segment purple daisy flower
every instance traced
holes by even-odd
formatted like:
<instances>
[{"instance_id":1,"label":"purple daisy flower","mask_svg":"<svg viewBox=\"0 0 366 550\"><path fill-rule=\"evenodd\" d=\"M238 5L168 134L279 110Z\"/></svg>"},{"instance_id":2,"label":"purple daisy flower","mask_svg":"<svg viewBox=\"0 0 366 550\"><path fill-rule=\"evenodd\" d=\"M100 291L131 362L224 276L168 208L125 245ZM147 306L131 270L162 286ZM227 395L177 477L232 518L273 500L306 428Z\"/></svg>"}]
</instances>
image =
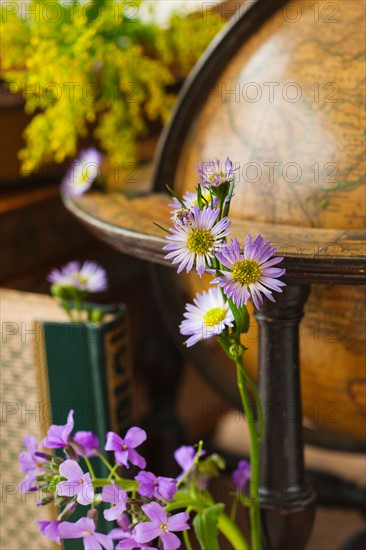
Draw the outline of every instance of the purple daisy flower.
<instances>
[{"instance_id":1,"label":"purple daisy flower","mask_svg":"<svg viewBox=\"0 0 366 550\"><path fill-rule=\"evenodd\" d=\"M80 268L80 263L76 261L71 261L59 270L60 269L53 269L48 276L47 279L50 283L56 284L61 287L67 287L74 286L75 282L73 278L74 273L78 272Z\"/></svg>"},{"instance_id":2,"label":"purple daisy flower","mask_svg":"<svg viewBox=\"0 0 366 550\"><path fill-rule=\"evenodd\" d=\"M68 445L70 439L70 435L74 427L74 421L73 419L74 411L70 409L68 416L66 425L61 426L57 425L53 425L48 429L47 436L43 439L42 443L43 447L50 448L62 448Z\"/></svg>"},{"instance_id":3,"label":"purple daisy flower","mask_svg":"<svg viewBox=\"0 0 366 550\"><path fill-rule=\"evenodd\" d=\"M186 336L190 336L185 343L187 347L191 347L199 341L221 334L225 328L233 326L234 318L228 303L224 298L219 288L215 287L201 294L197 294L194 300L194 305L190 304L186 304L186 310L184 314L185 319L181 323L179 328L181 333Z\"/></svg>"},{"instance_id":4,"label":"purple daisy flower","mask_svg":"<svg viewBox=\"0 0 366 550\"><path fill-rule=\"evenodd\" d=\"M272 291L282 292L281 287L286 286L285 282L276 279L285 273L285 269L273 267L282 261L283 257L278 257L270 259L277 250L277 247L272 247L270 241L265 242L262 236L259 234L253 242L251 235L247 235L242 253L237 239L232 239L230 245L223 245L219 252L216 253L216 257L227 270L221 270L221 275L210 283L217 284L224 289L225 294L234 301L235 304L238 308L247 303L248 299L251 297L256 308L259 309L263 301L262 293L269 299L274 302L275 300L272 295Z\"/></svg>"},{"instance_id":5,"label":"purple daisy flower","mask_svg":"<svg viewBox=\"0 0 366 550\"><path fill-rule=\"evenodd\" d=\"M78 453L87 457L94 456L99 450L99 440L97 436L93 432L89 431L79 431L75 433L73 438L76 443L82 448L79 453L79 449L76 449Z\"/></svg>"},{"instance_id":6,"label":"purple daisy flower","mask_svg":"<svg viewBox=\"0 0 366 550\"><path fill-rule=\"evenodd\" d=\"M232 479L235 484L237 492L242 492L245 488L251 477L251 467L249 462L245 460L241 460L238 464L237 469L232 472Z\"/></svg>"},{"instance_id":7,"label":"purple daisy flower","mask_svg":"<svg viewBox=\"0 0 366 550\"><path fill-rule=\"evenodd\" d=\"M231 222L226 217L216 223L219 213L219 209L212 209L207 206L200 211L196 204L189 214L188 222L178 225L165 237L172 242L164 246L163 250L171 251L165 257L165 259L172 259L173 264L180 263L177 272L179 273L185 268L188 273L195 263L198 274L202 276L206 268L206 263L211 266L211 259L213 258L215 249L218 248L223 239L229 234L228 228Z\"/></svg>"},{"instance_id":8,"label":"purple daisy flower","mask_svg":"<svg viewBox=\"0 0 366 550\"><path fill-rule=\"evenodd\" d=\"M210 160L208 162L204 162L199 166L197 166L197 170L201 178L200 184L205 186L207 185L217 187L225 183L230 183L232 179L233 175L233 164L231 160L227 157L225 163L221 163L219 159L216 159L216 161Z\"/></svg>"},{"instance_id":9,"label":"purple daisy flower","mask_svg":"<svg viewBox=\"0 0 366 550\"><path fill-rule=\"evenodd\" d=\"M151 521L138 524L135 528L135 537L137 542L142 543L149 542L158 537L161 539L164 550L174 550L180 547L181 543L178 537L173 532L186 530L190 528L187 522L189 519L189 514L184 512L168 517L164 509L157 502L152 502L141 507L145 514Z\"/></svg>"},{"instance_id":10,"label":"purple daisy flower","mask_svg":"<svg viewBox=\"0 0 366 550\"><path fill-rule=\"evenodd\" d=\"M57 544L61 544L61 541L59 531L59 525L60 525L59 521L55 520L51 521L47 521L38 519L36 521L39 525L39 529L42 534L48 539L57 543Z\"/></svg>"},{"instance_id":11,"label":"purple daisy flower","mask_svg":"<svg viewBox=\"0 0 366 550\"><path fill-rule=\"evenodd\" d=\"M23 438L23 443L26 447L28 451L24 451L19 455L20 471L27 474L26 476L19 485L19 491L24 492L38 489L34 484L38 475L45 473L43 465L47 460L37 455L38 449L38 444L34 435L28 435Z\"/></svg>"},{"instance_id":12,"label":"purple daisy flower","mask_svg":"<svg viewBox=\"0 0 366 550\"><path fill-rule=\"evenodd\" d=\"M90 474L88 473L84 473L79 464L72 460L68 459L60 465L59 470L60 475L66 478L66 481L62 481L57 484L56 490L58 495L63 496L72 497L77 495L77 502L82 505L90 505L94 499L94 489Z\"/></svg>"},{"instance_id":13,"label":"purple daisy flower","mask_svg":"<svg viewBox=\"0 0 366 550\"><path fill-rule=\"evenodd\" d=\"M74 287L85 292L101 292L107 290L107 278L105 270L95 262L87 260L81 266L81 263L77 261L71 261L60 270L56 269L52 270L48 277L48 281L62 287Z\"/></svg>"},{"instance_id":14,"label":"purple daisy flower","mask_svg":"<svg viewBox=\"0 0 366 550\"><path fill-rule=\"evenodd\" d=\"M107 550L113 550L113 540L108 536L95 531L95 524L93 520L89 518L80 518L76 523L66 522L62 522L59 526L59 532L62 539L74 539L83 538L84 548L86 550L99 550L103 548Z\"/></svg>"},{"instance_id":15,"label":"purple daisy flower","mask_svg":"<svg viewBox=\"0 0 366 550\"><path fill-rule=\"evenodd\" d=\"M192 471L195 469L194 462L197 451L193 446L187 446L183 445L177 449L174 453L174 457L176 461L182 469L181 474L177 477L177 481L179 481L185 476L187 472ZM206 455L206 451L202 450L200 456Z\"/></svg>"},{"instance_id":16,"label":"purple daisy flower","mask_svg":"<svg viewBox=\"0 0 366 550\"><path fill-rule=\"evenodd\" d=\"M80 289L89 292L101 292L107 290L107 282L106 271L100 266L95 262L86 260L78 272L74 274L74 278L77 284L74 285Z\"/></svg>"},{"instance_id":17,"label":"purple daisy flower","mask_svg":"<svg viewBox=\"0 0 366 550\"><path fill-rule=\"evenodd\" d=\"M127 492L115 484L111 484L103 487L102 494L102 501L108 503L112 503L116 505L104 511L104 516L107 521L113 521L121 518L127 506L126 502L128 497Z\"/></svg>"},{"instance_id":18,"label":"purple daisy flower","mask_svg":"<svg viewBox=\"0 0 366 550\"><path fill-rule=\"evenodd\" d=\"M153 498L171 500L176 492L177 490L176 479L159 476L155 476L152 472L141 471L134 479L139 482L139 486L138 491L139 494L148 498Z\"/></svg>"},{"instance_id":19,"label":"purple daisy flower","mask_svg":"<svg viewBox=\"0 0 366 550\"><path fill-rule=\"evenodd\" d=\"M70 197L78 197L85 193L92 185L95 180L99 175L102 158L102 154L93 148L89 148L84 151L82 151L79 157L72 163L61 184L61 186L66 195Z\"/></svg>"},{"instance_id":20,"label":"purple daisy flower","mask_svg":"<svg viewBox=\"0 0 366 550\"><path fill-rule=\"evenodd\" d=\"M182 199L185 205L184 208L178 200L178 199L174 197L173 202L168 205L173 207L171 218L175 225L179 225L183 223L189 223L189 214L194 206L198 205L197 193L187 192L183 195ZM218 201L217 197L212 197L209 191L205 191L202 193L203 203L204 206L208 205L211 206L211 201L214 208L218 208Z\"/></svg>"},{"instance_id":21,"label":"purple daisy flower","mask_svg":"<svg viewBox=\"0 0 366 550\"><path fill-rule=\"evenodd\" d=\"M146 467L146 461L140 454L135 451L135 448L142 444L146 440L147 436L145 431L137 427L132 427L127 432L123 440L120 436L113 432L107 432L107 441L105 446L105 450L114 451L115 455L115 459L117 463L129 468L129 462L137 466L142 469Z\"/></svg>"}]
</instances>

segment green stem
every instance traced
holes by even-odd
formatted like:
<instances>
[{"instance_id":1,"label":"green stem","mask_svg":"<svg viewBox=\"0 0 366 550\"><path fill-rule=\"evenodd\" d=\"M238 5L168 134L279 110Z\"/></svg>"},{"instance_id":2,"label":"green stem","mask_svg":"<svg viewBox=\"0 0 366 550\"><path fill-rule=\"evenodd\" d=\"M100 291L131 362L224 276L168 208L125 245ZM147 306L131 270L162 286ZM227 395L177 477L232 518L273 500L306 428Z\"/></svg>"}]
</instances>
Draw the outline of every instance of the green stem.
<instances>
[{"instance_id":1,"label":"green stem","mask_svg":"<svg viewBox=\"0 0 366 550\"><path fill-rule=\"evenodd\" d=\"M108 461L104 456L102 453L98 452L97 455L110 472L114 469Z\"/></svg>"},{"instance_id":2,"label":"green stem","mask_svg":"<svg viewBox=\"0 0 366 550\"><path fill-rule=\"evenodd\" d=\"M236 516L238 505L238 498L235 496L233 500L230 515L230 519L235 522Z\"/></svg>"},{"instance_id":3,"label":"green stem","mask_svg":"<svg viewBox=\"0 0 366 550\"><path fill-rule=\"evenodd\" d=\"M137 489L139 485L137 481L131 480L127 480L120 478L119 478L114 481L114 483L122 488L128 492L133 492ZM102 478L94 478L93 480L93 484L94 488L104 487L104 486L112 484L110 479Z\"/></svg>"},{"instance_id":4,"label":"green stem","mask_svg":"<svg viewBox=\"0 0 366 550\"><path fill-rule=\"evenodd\" d=\"M116 473L116 471L119 465L117 464L115 464L115 465L112 469L108 478L108 480L110 480L114 477L112 476L117 476L117 478L119 477Z\"/></svg>"},{"instance_id":5,"label":"green stem","mask_svg":"<svg viewBox=\"0 0 366 550\"><path fill-rule=\"evenodd\" d=\"M71 321L71 322L75 322L72 311L66 299L61 298L60 300L63 308L69 317Z\"/></svg>"},{"instance_id":6,"label":"green stem","mask_svg":"<svg viewBox=\"0 0 366 550\"><path fill-rule=\"evenodd\" d=\"M75 299L75 303L77 314L77 320L80 322L82 322L82 304L80 299Z\"/></svg>"},{"instance_id":7,"label":"green stem","mask_svg":"<svg viewBox=\"0 0 366 550\"><path fill-rule=\"evenodd\" d=\"M84 461L85 459L86 464L91 475L92 481L96 480L95 479L95 474L92 466L90 461L88 457L84 456Z\"/></svg>"},{"instance_id":8,"label":"green stem","mask_svg":"<svg viewBox=\"0 0 366 550\"><path fill-rule=\"evenodd\" d=\"M247 382L255 399L258 415L257 414L258 420L258 430L257 435L259 444L263 433L263 411L260 398L258 392L257 388L254 382L251 377L242 366L241 369L246 382Z\"/></svg>"},{"instance_id":9,"label":"green stem","mask_svg":"<svg viewBox=\"0 0 366 550\"><path fill-rule=\"evenodd\" d=\"M193 462L191 466L186 472L182 478L181 478L177 484L178 489L181 485L182 485L187 478L191 472L197 465L199 461L201 454L203 446L203 442L201 439L198 444L198 448Z\"/></svg>"},{"instance_id":10,"label":"green stem","mask_svg":"<svg viewBox=\"0 0 366 550\"><path fill-rule=\"evenodd\" d=\"M237 382L244 413L246 416L248 425L250 442L250 455L251 471L250 496L253 503L249 510L250 517L251 539L251 545L254 550L262 550L261 533L260 516L258 492L259 484L259 447L254 413L253 413L243 370L242 361L241 357L235 360L237 373Z\"/></svg>"}]
</instances>

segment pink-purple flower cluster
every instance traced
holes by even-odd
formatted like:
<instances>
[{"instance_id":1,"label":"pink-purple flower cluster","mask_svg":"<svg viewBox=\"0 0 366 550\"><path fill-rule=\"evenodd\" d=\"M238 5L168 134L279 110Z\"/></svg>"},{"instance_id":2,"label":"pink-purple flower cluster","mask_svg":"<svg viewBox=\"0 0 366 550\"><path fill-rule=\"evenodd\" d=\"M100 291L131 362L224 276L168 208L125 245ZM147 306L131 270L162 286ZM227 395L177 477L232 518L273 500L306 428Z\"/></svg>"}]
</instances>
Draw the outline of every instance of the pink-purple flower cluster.
<instances>
[{"instance_id":1,"label":"pink-purple flower cluster","mask_svg":"<svg viewBox=\"0 0 366 550\"><path fill-rule=\"evenodd\" d=\"M176 450L175 459L183 471L175 478L160 476L146 470L146 461L136 450L146 439L146 432L138 427L131 427L123 437L113 432L107 432L105 450L114 452L115 466L110 465L110 476L101 483L90 468L89 458L100 454L98 438L92 432L79 431L74 434L74 410L70 411L65 425L51 425L41 444L47 449L63 449L66 458L57 457L39 449L35 437L28 435L23 441L28 450L19 455L21 471L27 475L20 485L22 492L39 488L48 496L38 504L54 502L60 507L57 520L48 521L37 520L41 533L50 540L60 544L63 539L82 539L85 549L101 549L112 550L117 540L117 550L138 548L147 550L157 548L165 550L174 550L180 547L181 541L176 533L190 529L189 514L185 512L172 513L167 510L167 505L172 502L183 479L195 474L199 459L206 452L185 445ZM103 516L107 522L117 522L119 528L113 528L107 534L96 531L97 507L103 508ZM118 472L118 467L128 468L132 465L140 469L131 481L123 479ZM86 509L86 516L73 523L72 516L78 505Z\"/></svg>"}]
</instances>

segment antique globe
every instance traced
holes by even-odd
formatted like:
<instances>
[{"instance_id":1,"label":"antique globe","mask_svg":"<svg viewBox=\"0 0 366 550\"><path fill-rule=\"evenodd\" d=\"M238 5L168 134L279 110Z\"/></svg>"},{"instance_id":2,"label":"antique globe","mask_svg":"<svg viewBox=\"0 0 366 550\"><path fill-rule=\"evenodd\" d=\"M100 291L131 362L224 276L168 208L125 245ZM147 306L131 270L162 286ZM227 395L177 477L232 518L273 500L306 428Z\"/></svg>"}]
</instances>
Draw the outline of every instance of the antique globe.
<instances>
[{"instance_id":1,"label":"antique globe","mask_svg":"<svg viewBox=\"0 0 366 550\"><path fill-rule=\"evenodd\" d=\"M346 232L361 241L365 223L364 109L362 57L364 5L357 0L339 3L299 1L295 2L262 2L263 12L252 21L250 10L243 19L238 11L231 23L231 32L214 45L194 74L161 148L156 185L161 188L168 182L180 194L193 190L197 181L196 165L212 158L224 159L228 156L236 163L236 187L231 214L233 218L249 221L262 228L265 237L269 227L287 227L287 241L279 243L282 251L301 254L303 246L312 247L314 257L331 259L341 253L338 237ZM313 284L301 328L300 341L303 408L308 421L325 430L361 441L365 441L365 287L349 284L333 284L324 274L326 284ZM245 357L247 367L256 372L258 330L253 324L246 340L249 350ZM208 279L198 282L196 276L186 278L186 291L190 296L208 285ZM332 234L332 239L324 245L324 234ZM212 352L217 357L219 349Z\"/></svg>"}]
</instances>

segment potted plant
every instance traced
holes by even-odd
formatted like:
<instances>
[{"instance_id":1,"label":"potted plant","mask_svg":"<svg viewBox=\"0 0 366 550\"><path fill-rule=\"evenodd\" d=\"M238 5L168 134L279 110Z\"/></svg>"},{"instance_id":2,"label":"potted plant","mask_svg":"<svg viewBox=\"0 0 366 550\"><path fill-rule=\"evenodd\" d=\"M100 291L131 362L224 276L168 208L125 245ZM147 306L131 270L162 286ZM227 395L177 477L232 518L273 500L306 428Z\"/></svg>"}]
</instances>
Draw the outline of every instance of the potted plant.
<instances>
[{"instance_id":1,"label":"potted plant","mask_svg":"<svg viewBox=\"0 0 366 550\"><path fill-rule=\"evenodd\" d=\"M25 112L33 115L24 131L25 146L19 153L23 174L37 172L43 164L50 161L63 162L66 157L75 158L82 138L92 135L99 149L105 152L112 167L122 169L139 159L138 144L154 127L159 129L169 116L179 86L211 40L224 23L219 14L213 14L204 22L201 13L186 15L172 15L166 26L160 26L152 16L146 17L146 7L142 0L98 0L82 2L57 0L51 4L46 0L32 0L28 3L19 1L1 5L4 29L1 59L1 77L6 83L10 93L23 95Z\"/></svg>"}]
</instances>

